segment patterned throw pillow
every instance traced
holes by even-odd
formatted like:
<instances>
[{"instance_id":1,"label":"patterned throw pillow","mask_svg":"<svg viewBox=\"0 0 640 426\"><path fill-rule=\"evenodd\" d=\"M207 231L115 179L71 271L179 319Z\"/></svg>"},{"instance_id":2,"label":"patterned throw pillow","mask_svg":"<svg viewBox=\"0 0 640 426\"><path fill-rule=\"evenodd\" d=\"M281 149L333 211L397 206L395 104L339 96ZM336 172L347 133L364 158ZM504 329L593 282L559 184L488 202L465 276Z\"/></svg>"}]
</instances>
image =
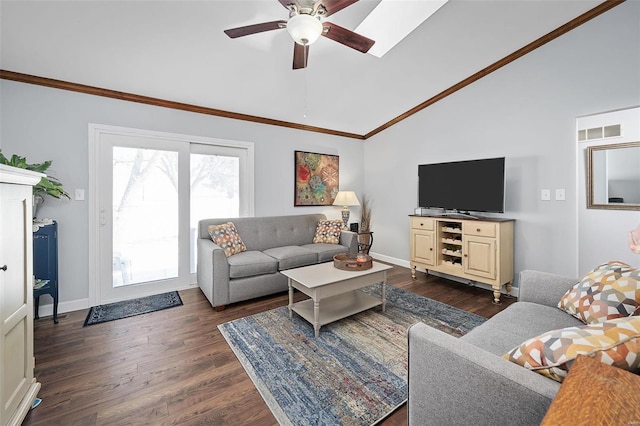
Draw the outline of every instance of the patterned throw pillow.
<instances>
[{"instance_id":1,"label":"patterned throw pillow","mask_svg":"<svg viewBox=\"0 0 640 426\"><path fill-rule=\"evenodd\" d=\"M208 231L213 241L224 250L226 257L245 251L246 251L246 247L243 242L238 233L233 222L228 222L221 225L212 225L208 227Z\"/></svg>"},{"instance_id":2,"label":"patterned throw pillow","mask_svg":"<svg viewBox=\"0 0 640 426\"><path fill-rule=\"evenodd\" d=\"M579 327L571 327L547 332L528 340L505 354L503 358L557 381L562 382L573 362L580 354L590 356L604 363L636 373L640 371L640 317L632 316Z\"/></svg>"},{"instance_id":3,"label":"patterned throw pillow","mask_svg":"<svg viewBox=\"0 0 640 426\"><path fill-rule=\"evenodd\" d=\"M617 261L612 261L599 266L589 273L560 299L557 307L587 324L593 324L612 319L629 316L640 306L640 270L635 269L624 263Z\"/></svg>"},{"instance_id":4,"label":"patterned throw pillow","mask_svg":"<svg viewBox=\"0 0 640 426\"><path fill-rule=\"evenodd\" d=\"M318 222L314 238L312 243L318 243L339 244L340 237L341 233L341 228L343 224L342 220L324 220Z\"/></svg>"}]
</instances>

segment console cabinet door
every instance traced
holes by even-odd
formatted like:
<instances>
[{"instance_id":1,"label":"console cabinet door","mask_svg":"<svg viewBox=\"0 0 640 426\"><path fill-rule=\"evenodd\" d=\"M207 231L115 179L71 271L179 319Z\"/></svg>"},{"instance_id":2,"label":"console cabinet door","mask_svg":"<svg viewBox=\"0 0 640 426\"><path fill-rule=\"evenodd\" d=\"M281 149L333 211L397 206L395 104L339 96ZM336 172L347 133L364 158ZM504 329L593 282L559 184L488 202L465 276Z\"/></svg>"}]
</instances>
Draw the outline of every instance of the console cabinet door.
<instances>
[{"instance_id":1,"label":"console cabinet door","mask_svg":"<svg viewBox=\"0 0 640 426\"><path fill-rule=\"evenodd\" d=\"M467 274L492 279L496 279L496 258L497 254L496 249L496 240L493 238L487 238L465 235L463 239L464 272Z\"/></svg>"},{"instance_id":2,"label":"console cabinet door","mask_svg":"<svg viewBox=\"0 0 640 426\"><path fill-rule=\"evenodd\" d=\"M427 265L434 265L435 258L434 253L434 231L421 231L413 230L411 234L411 259L414 261L423 263Z\"/></svg>"}]
</instances>

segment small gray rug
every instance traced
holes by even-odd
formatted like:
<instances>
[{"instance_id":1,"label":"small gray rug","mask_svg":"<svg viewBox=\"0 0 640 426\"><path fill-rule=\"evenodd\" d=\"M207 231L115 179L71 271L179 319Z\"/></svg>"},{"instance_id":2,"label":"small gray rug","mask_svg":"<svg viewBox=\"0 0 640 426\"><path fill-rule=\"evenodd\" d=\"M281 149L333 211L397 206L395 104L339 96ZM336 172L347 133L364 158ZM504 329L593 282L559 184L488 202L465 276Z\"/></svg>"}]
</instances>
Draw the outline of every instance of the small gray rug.
<instances>
[{"instance_id":1,"label":"small gray rug","mask_svg":"<svg viewBox=\"0 0 640 426\"><path fill-rule=\"evenodd\" d=\"M92 325L143 314L179 306L183 304L181 299L177 291L171 292L124 301L91 307L84 323L84 326Z\"/></svg>"}]
</instances>

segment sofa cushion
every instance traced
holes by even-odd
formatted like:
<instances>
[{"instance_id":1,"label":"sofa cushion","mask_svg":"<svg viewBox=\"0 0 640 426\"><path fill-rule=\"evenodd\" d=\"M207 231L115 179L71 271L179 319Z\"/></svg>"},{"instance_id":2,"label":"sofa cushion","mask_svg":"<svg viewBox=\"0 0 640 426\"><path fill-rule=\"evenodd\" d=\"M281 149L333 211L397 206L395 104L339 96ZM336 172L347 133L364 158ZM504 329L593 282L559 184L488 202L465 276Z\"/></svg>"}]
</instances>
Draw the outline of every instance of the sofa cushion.
<instances>
[{"instance_id":1,"label":"sofa cushion","mask_svg":"<svg viewBox=\"0 0 640 426\"><path fill-rule=\"evenodd\" d=\"M278 270L282 271L288 269L309 265L317 263L318 258L318 254L306 248L299 246L284 246L282 247L277 247L265 250L263 253L277 260L278 264Z\"/></svg>"},{"instance_id":2,"label":"sofa cushion","mask_svg":"<svg viewBox=\"0 0 640 426\"><path fill-rule=\"evenodd\" d=\"M526 341L505 354L503 358L557 381L561 382L566 376L571 365L578 355L587 355L604 363L633 372L640 372L640 317L633 316L614 319L600 323L571 327L549 331Z\"/></svg>"},{"instance_id":3,"label":"sofa cushion","mask_svg":"<svg viewBox=\"0 0 640 426\"><path fill-rule=\"evenodd\" d=\"M234 255L227 258L230 268L229 273L229 277L233 279L273 273L278 272L278 261L272 257L258 251L246 251Z\"/></svg>"},{"instance_id":4,"label":"sofa cushion","mask_svg":"<svg viewBox=\"0 0 640 426\"><path fill-rule=\"evenodd\" d=\"M313 243L339 244L340 240L341 229L343 224L342 220L323 220L318 222L316 229L315 235L313 239Z\"/></svg>"},{"instance_id":5,"label":"sofa cushion","mask_svg":"<svg viewBox=\"0 0 640 426\"><path fill-rule=\"evenodd\" d=\"M344 253L348 253L349 248L343 245L338 244L317 243L304 245L302 247L317 253L318 257L318 262L322 263L323 262L332 261L334 255Z\"/></svg>"},{"instance_id":6,"label":"sofa cushion","mask_svg":"<svg viewBox=\"0 0 640 426\"><path fill-rule=\"evenodd\" d=\"M226 222L228 223L217 225L209 225L208 230L209 234L214 242L224 250L226 256L228 257L241 252L246 251L246 247L239 235L233 222Z\"/></svg>"},{"instance_id":7,"label":"sofa cushion","mask_svg":"<svg viewBox=\"0 0 640 426\"><path fill-rule=\"evenodd\" d=\"M500 356L525 340L550 330L573 326L579 326L584 325L581 321L553 307L530 302L517 302L495 315L480 326L475 328L461 338L476 346Z\"/></svg>"},{"instance_id":8,"label":"sofa cushion","mask_svg":"<svg viewBox=\"0 0 640 426\"><path fill-rule=\"evenodd\" d=\"M591 324L631 315L640 304L640 270L633 268L626 264L618 261L611 261L597 267L583 278L560 299L558 307L587 324Z\"/></svg>"}]
</instances>

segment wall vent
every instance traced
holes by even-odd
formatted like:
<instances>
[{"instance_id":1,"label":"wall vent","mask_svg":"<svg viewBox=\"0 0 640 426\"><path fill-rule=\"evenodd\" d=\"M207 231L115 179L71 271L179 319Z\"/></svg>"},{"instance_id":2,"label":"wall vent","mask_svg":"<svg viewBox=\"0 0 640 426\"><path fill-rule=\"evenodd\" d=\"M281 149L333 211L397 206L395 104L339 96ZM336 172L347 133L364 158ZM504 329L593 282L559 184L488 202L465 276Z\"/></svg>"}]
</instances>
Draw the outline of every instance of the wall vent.
<instances>
[{"instance_id":1,"label":"wall vent","mask_svg":"<svg viewBox=\"0 0 640 426\"><path fill-rule=\"evenodd\" d=\"M586 129L578 129L578 141L582 141L589 140L616 137L622 136L621 124L615 124L601 127L597 127Z\"/></svg>"}]
</instances>

